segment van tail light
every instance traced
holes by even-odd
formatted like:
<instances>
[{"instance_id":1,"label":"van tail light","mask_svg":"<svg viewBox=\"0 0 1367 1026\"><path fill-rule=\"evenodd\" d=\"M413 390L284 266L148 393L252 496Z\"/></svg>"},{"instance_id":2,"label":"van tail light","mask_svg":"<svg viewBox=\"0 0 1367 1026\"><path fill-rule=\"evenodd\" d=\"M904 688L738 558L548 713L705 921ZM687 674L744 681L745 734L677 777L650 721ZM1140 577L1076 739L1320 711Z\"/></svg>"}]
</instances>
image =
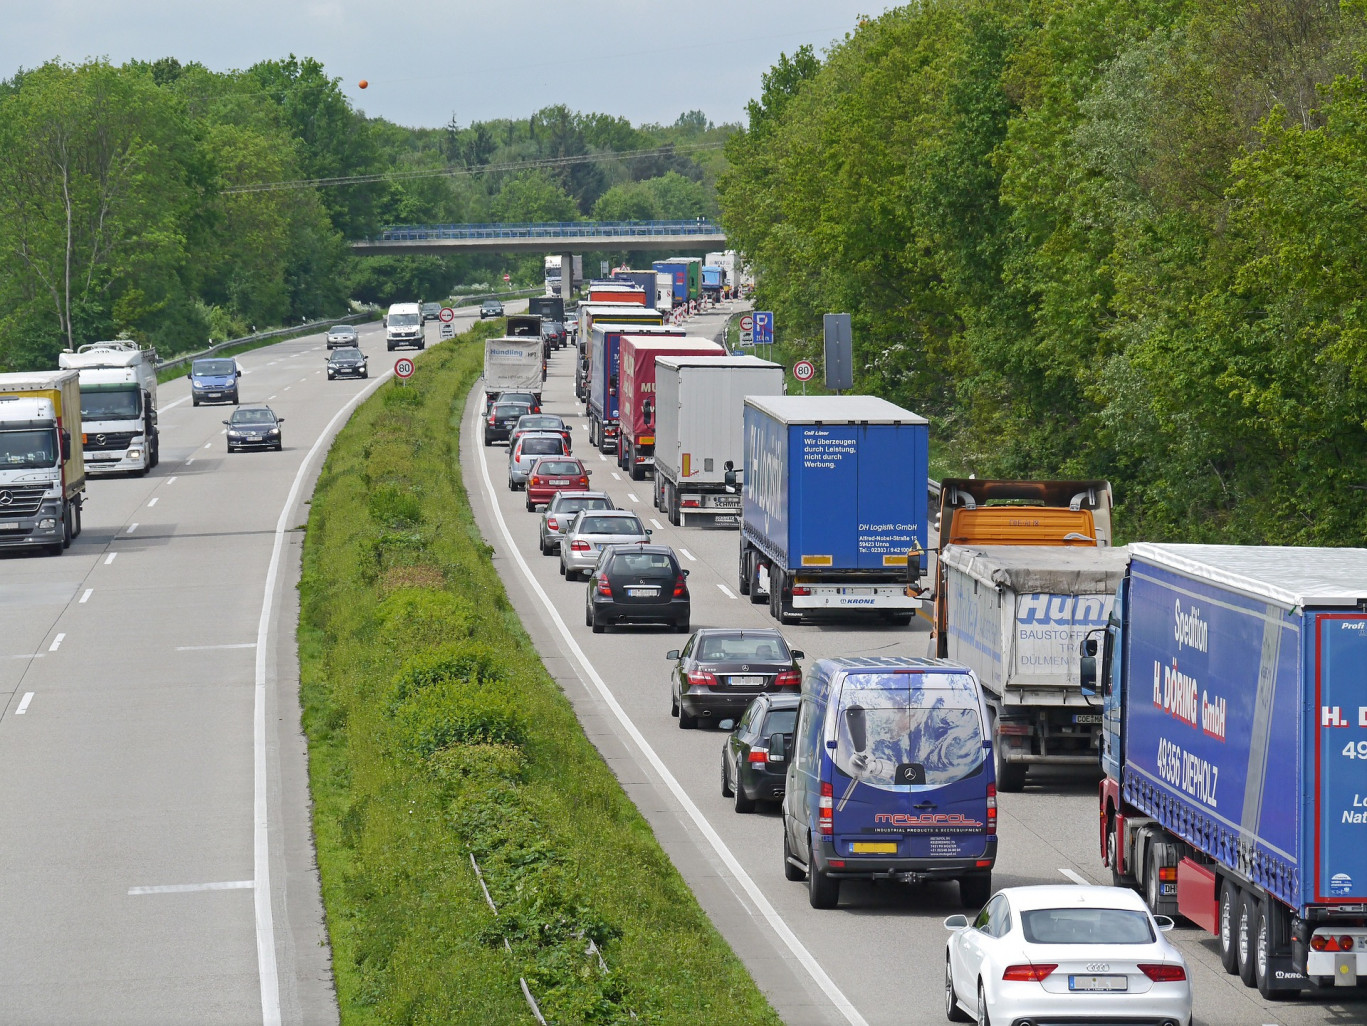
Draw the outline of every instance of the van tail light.
<instances>
[{"instance_id":1,"label":"van tail light","mask_svg":"<svg viewBox=\"0 0 1367 1026\"><path fill-rule=\"evenodd\" d=\"M571 542L571 551L580 552L586 552L591 551L590 543L582 540L575 540Z\"/></svg>"},{"instance_id":2,"label":"van tail light","mask_svg":"<svg viewBox=\"0 0 1367 1026\"><path fill-rule=\"evenodd\" d=\"M774 680L775 687L800 687L801 683L801 675L799 671L790 669L779 673Z\"/></svg>"},{"instance_id":3,"label":"van tail light","mask_svg":"<svg viewBox=\"0 0 1367 1026\"><path fill-rule=\"evenodd\" d=\"M1184 968L1180 965L1164 963L1154 964L1147 964L1141 963L1136 967L1154 982L1181 982L1187 978Z\"/></svg>"},{"instance_id":4,"label":"van tail light","mask_svg":"<svg viewBox=\"0 0 1367 1026\"><path fill-rule=\"evenodd\" d=\"M818 812L818 823L820 835L829 836L833 835L833 792L832 785L828 782L821 782Z\"/></svg>"},{"instance_id":5,"label":"van tail light","mask_svg":"<svg viewBox=\"0 0 1367 1026\"><path fill-rule=\"evenodd\" d=\"M718 683L717 678L711 672L705 671L694 671L686 674L690 687L715 687Z\"/></svg>"},{"instance_id":6,"label":"van tail light","mask_svg":"<svg viewBox=\"0 0 1367 1026\"><path fill-rule=\"evenodd\" d=\"M1057 968L1057 964L1024 964L1010 965L1004 970L1002 978L1005 981L1032 981L1041 982L1046 978Z\"/></svg>"},{"instance_id":7,"label":"van tail light","mask_svg":"<svg viewBox=\"0 0 1367 1026\"><path fill-rule=\"evenodd\" d=\"M599 596L612 597L612 592L610 584L608 580L605 576L600 576L597 581L596 586L596 591Z\"/></svg>"},{"instance_id":8,"label":"van tail light","mask_svg":"<svg viewBox=\"0 0 1367 1026\"><path fill-rule=\"evenodd\" d=\"M676 577L673 592L673 597L677 598L688 597L688 592L685 579L681 572Z\"/></svg>"},{"instance_id":9,"label":"van tail light","mask_svg":"<svg viewBox=\"0 0 1367 1026\"><path fill-rule=\"evenodd\" d=\"M767 750L761 749L752 749L747 756L747 761L752 764L763 766L767 764L768 758L768 754Z\"/></svg>"},{"instance_id":10,"label":"van tail light","mask_svg":"<svg viewBox=\"0 0 1367 1026\"><path fill-rule=\"evenodd\" d=\"M997 830L997 820L998 812L997 805L996 788L994 784L989 784L987 791L987 810L986 814L987 818L986 833L989 835L995 835Z\"/></svg>"},{"instance_id":11,"label":"van tail light","mask_svg":"<svg viewBox=\"0 0 1367 1026\"><path fill-rule=\"evenodd\" d=\"M794 585L791 590L791 594L794 596L808 596L812 594L811 590L809 587Z\"/></svg>"}]
</instances>

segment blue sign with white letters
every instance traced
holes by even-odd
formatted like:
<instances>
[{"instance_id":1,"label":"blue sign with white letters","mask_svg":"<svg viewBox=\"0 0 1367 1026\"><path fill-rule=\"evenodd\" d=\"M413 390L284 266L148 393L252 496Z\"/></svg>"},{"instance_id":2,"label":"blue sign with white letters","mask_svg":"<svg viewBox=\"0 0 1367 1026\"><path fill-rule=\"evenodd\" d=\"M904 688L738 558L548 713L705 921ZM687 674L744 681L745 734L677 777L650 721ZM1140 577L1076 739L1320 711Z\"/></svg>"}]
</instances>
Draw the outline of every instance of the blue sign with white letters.
<instances>
[{"instance_id":1,"label":"blue sign with white letters","mask_svg":"<svg viewBox=\"0 0 1367 1026\"><path fill-rule=\"evenodd\" d=\"M772 312L762 312L756 311L754 315L754 330L753 341L755 345L772 345L774 341L774 316Z\"/></svg>"}]
</instances>

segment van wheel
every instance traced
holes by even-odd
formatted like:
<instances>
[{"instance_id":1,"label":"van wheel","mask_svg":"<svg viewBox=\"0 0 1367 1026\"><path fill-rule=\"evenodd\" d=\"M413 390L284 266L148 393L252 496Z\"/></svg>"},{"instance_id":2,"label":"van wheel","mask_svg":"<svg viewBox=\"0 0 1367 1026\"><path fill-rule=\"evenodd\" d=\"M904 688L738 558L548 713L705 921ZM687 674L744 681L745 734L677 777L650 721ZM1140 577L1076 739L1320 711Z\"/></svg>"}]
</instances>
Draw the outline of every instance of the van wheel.
<instances>
[{"instance_id":1,"label":"van wheel","mask_svg":"<svg viewBox=\"0 0 1367 1026\"><path fill-rule=\"evenodd\" d=\"M813 849L809 846L809 855L807 875L809 903L815 909L833 909L838 905L840 885L840 881L829 876L818 867Z\"/></svg>"},{"instance_id":2,"label":"van wheel","mask_svg":"<svg viewBox=\"0 0 1367 1026\"><path fill-rule=\"evenodd\" d=\"M1221 964L1227 974L1234 975L1238 973L1238 958L1235 931L1237 927L1239 889L1227 879L1221 885L1217 915L1219 948Z\"/></svg>"},{"instance_id":3,"label":"van wheel","mask_svg":"<svg viewBox=\"0 0 1367 1026\"><path fill-rule=\"evenodd\" d=\"M969 909L979 909L986 905L991 896L992 890L992 876L989 872L962 877L958 880L962 907Z\"/></svg>"},{"instance_id":4,"label":"van wheel","mask_svg":"<svg viewBox=\"0 0 1367 1026\"><path fill-rule=\"evenodd\" d=\"M798 866L794 865L787 832L786 822L783 826L783 850L784 872L785 879L792 882L801 881L805 874Z\"/></svg>"}]
</instances>

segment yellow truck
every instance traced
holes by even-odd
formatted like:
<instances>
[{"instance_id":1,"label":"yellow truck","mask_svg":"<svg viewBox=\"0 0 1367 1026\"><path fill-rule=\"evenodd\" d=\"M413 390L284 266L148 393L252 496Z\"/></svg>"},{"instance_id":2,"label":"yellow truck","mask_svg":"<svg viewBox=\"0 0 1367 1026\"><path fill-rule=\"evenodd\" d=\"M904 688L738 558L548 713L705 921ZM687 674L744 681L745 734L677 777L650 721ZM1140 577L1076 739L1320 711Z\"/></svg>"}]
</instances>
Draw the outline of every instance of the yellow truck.
<instances>
[{"instance_id":1,"label":"yellow truck","mask_svg":"<svg viewBox=\"0 0 1367 1026\"><path fill-rule=\"evenodd\" d=\"M81 423L81 403L78 372L73 370L0 374L0 548L34 548L58 556L81 531L85 486Z\"/></svg>"}]
</instances>

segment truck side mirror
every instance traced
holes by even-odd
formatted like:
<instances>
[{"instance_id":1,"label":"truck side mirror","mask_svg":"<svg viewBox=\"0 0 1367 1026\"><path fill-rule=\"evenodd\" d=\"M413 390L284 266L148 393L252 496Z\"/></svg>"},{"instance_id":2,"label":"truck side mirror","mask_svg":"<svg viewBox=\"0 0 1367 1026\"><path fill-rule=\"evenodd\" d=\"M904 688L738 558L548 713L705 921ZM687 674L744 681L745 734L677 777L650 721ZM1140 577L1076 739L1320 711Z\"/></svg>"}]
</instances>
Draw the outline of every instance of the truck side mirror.
<instances>
[{"instance_id":1,"label":"truck side mirror","mask_svg":"<svg viewBox=\"0 0 1367 1026\"><path fill-rule=\"evenodd\" d=\"M920 580L922 573L922 552L919 550L908 552L907 561L907 578L909 582L914 583Z\"/></svg>"},{"instance_id":2,"label":"truck side mirror","mask_svg":"<svg viewBox=\"0 0 1367 1026\"><path fill-rule=\"evenodd\" d=\"M737 474L733 461L727 460L724 464L724 482L729 487L734 488L737 483Z\"/></svg>"},{"instance_id":3,"label":"truck side mirror","mask_svg":"<svg viewBox=\"0 0 1367 1026\"><path fill-rule=\"evenodd\" d=\"M60 443L62 459L65 462L71 458L71 435L68 430L62 429L60 433Z\"/></svg>"},{"instance_id":4,"label":"truck side mirror","mask_svg":"<svg viewBox=\"0 0 1367 1026\"><path fill-rule=\"evenodd\" d=\"M1080 689L1084 697L1092 697L1096 695L1096 687L1097 667L1096 663L1097 645L1097 639L1093 636L1087 636L1079 643L1080 663Z\"/></svg>"}]
</instances>

